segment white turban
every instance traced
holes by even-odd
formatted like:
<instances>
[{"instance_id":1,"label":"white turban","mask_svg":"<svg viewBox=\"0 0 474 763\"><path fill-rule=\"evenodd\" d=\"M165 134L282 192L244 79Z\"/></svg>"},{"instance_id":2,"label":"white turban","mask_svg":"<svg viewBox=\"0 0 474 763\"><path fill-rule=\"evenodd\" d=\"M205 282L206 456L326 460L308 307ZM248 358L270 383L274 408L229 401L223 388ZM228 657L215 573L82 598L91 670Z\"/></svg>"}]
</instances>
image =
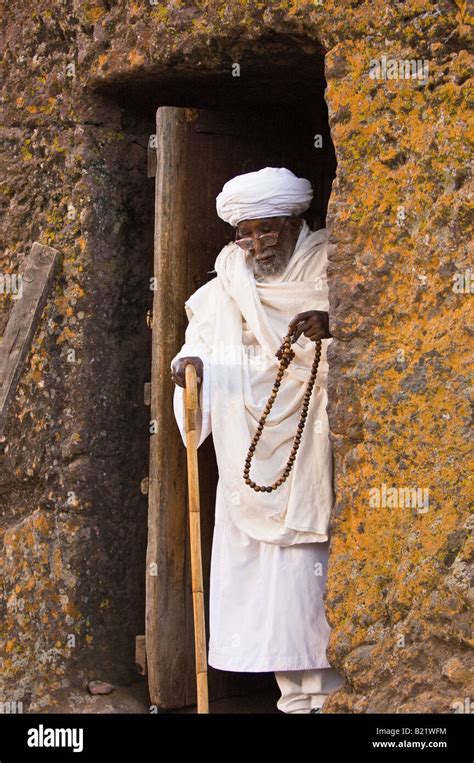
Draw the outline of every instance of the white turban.
<instances>
[{"instance_id":1,"label":"white turban","mask_svg":"<svg viewBox=\"0 0 474 763\"><path fill-rule=\"evenodd\" d=\"M267 167L258 171L239 175L226 182L216 199L216 207L218 216L235 227L242 220L291 215L300 213L309 207L313 194L310 182L306 179L296 177L292 172L285 168Z\"/></svg>"}]
</instances>

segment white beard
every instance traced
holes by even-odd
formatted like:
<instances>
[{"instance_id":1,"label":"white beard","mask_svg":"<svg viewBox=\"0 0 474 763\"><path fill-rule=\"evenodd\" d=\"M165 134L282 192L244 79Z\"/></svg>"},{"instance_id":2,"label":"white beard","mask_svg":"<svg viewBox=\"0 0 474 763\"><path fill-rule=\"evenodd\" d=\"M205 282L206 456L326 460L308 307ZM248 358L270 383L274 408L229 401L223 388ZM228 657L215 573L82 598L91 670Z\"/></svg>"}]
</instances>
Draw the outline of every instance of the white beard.
<instances>
[{"instance_id":1,"label":"white beard","mask_svg":"<svg viewBox=\"0 0 474 763\"><path fill-rule=\"evenodd\" d=\"M252 269L256 280L259 280L268 276L277 276L284 271L293 253L294 249L288 254L282 253L273 247L269 247L265 252L268 254L272 253L276 256L267 263L258 262L256 259L252 260Z\"/></svg>"}]
</instances>

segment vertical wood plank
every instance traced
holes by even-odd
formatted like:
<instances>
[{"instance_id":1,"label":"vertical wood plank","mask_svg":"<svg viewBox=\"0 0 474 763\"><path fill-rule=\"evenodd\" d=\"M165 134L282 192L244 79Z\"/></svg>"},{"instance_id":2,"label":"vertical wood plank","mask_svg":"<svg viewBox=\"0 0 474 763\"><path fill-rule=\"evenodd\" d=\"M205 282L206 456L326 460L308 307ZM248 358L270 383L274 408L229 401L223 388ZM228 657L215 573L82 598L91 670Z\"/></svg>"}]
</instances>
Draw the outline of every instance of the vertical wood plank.
<instances>
[{"instance_id":1,"label":"vertical wood plank","mask_svg":"<svg viewBox=\"0 0 474 763\"><path fill-rule=\"evenodd\" d=\"M55 272L59 257L59 251L35 242L28 257L25 258L21 272L22 296L14 302L0 347L0 436L3 435L10 403L13 397L45 305L53 284Z\"/></svg>"},{"instance_id":2,"label":"vertical wood plank","mask_svg":"<svg viewBox=\"0 0 474 763\"><path fill-rule=\"evenodd\" d=\"M186 525L185 500L185 453L179 437L170 435L170 408L174 387L169 375L169 361L176 351L183 330L182 302L187 266L183 236L185 212L182 206L183 195L178 185L181 181L185 155L185 124L176 109L160 109L157 114L157 155L160 171L156 173L154 270L158 286L154 293L151 383L151 418L157 422L155 433L150 436L148 539L146 577L146 644L150 694L152 703L164 708L186 705L185 677L187 669L186 641L183 635L186 629L186 608L184 584Z\"/></svg>"}]
</instances>

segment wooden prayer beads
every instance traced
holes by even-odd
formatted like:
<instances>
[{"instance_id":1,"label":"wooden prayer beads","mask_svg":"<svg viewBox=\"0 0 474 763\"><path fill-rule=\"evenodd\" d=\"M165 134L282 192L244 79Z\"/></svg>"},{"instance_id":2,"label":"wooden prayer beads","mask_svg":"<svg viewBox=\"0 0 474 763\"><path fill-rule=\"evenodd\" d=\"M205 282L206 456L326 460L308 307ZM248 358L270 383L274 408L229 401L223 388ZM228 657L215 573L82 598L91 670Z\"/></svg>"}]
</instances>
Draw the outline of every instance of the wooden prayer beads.
<instances>
[{"instance_id":1,"label":"wooden prayer beads","mask_svg":"<svg viewBox=\"0 0 474 763\"><path fill-rule=\"evenodd\" d=\"M276 489L285 482L290 473L297 454L305 424L311 395L317 373L321 352L321 340L315 340L316 349L309 379L303 400L302 410L288 461L282 475L270 486L258 485L249 477L251 461L260 438L268 415L277 396L283 375L296 353L291 349L292 337L296 330L296 328L285 336L279 349L275 354L280 360L280 365L272 391L258 425L247 455L244 468L243 477L246 484L257 492L270 492Z\"/></svg>"}]
</instances>

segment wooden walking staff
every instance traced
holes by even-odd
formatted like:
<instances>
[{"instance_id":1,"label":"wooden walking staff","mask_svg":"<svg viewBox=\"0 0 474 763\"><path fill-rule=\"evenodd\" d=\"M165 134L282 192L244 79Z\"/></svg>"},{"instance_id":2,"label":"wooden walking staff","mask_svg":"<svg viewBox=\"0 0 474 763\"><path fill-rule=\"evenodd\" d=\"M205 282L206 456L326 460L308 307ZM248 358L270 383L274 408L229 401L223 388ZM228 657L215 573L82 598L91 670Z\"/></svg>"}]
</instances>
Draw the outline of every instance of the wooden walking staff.
<instances>
[{"instance_id":1,"label":"wooden walking staff","mask_svg":"<svg viewBox=\"0 0 474 763\"><path fill-rule=\"evenodd\" d=\"M207 668L206 634L203 583L201 543L200 507L197 444L197 413L199 405L196 368L189 362L185 367L184 414L187 455L189 514L192 589L193 601L196 671L197 693L197 713L209 713Z\"/></svg>"}]
</instances>

